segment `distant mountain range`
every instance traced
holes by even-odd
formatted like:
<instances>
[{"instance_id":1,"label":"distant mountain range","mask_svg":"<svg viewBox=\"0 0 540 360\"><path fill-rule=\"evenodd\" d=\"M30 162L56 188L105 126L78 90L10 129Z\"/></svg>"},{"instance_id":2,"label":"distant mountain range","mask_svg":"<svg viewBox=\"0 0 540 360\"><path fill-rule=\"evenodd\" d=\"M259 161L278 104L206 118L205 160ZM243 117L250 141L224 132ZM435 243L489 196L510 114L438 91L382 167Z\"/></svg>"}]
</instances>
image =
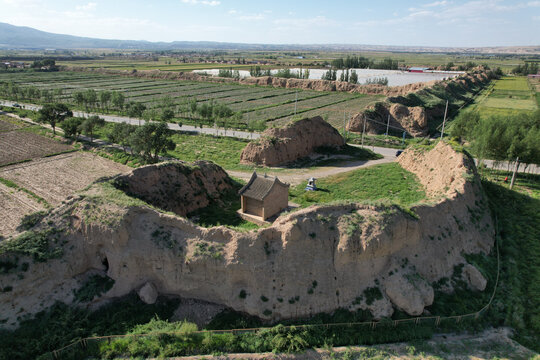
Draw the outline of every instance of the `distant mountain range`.
<instances>
[{"instance_id":1,"label":"distant mountain range","mask_svg":"<svg viewBox=\"0 0 540 360\"><path fill-rule=\"evenodd\" d=\"M122 40L112 40L92 38L50 33L28 27L16 26L0 22L0 49L28 49L57 49L112 49L135 50L209 50L286 50L321 51L325 50L336 51L382 51L405 52L422 52L445 53L451 52L464 53L482 53L487 54L491 53L508 54L540 54L540 46L485 47L476 47L472 48L462 47L428 47L406 46L361 45L353 44L257 44L197 41L152 42L146 41Z\"/></svg>"}]
</instances>

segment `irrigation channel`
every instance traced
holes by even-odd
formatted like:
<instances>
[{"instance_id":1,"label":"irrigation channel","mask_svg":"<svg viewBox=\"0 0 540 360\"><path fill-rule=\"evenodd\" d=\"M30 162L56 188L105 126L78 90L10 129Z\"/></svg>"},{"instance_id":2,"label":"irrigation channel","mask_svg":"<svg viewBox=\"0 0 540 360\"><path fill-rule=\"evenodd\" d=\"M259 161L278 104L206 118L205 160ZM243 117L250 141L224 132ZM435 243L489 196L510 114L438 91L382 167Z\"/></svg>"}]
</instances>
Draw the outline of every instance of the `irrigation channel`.
<instances>
[{"instance_id":1,"label":"irrigation channel","mask_svg":"<svg viewBox=\"0 0 540 360\"><path fill-rule=\"evenodd\" d=\"M493 291L488 302L479 310L475 312L460 315L446 316L426 316L392 320L377 320L360 322L340 323L312 324L305 324L284 326L285 329L313 328L320 327L326 328L337 327L348 327L359 326L366 330L375 330L377 326L389 324L396 328L399 324L430 325L438 328L442 321L451 321L459 323L466 319L477 320L491 305L495 297L498 285L500 274L500 267L499 234L497 218L495 216L495 227L496 231L495 238L495 244L497 260L497 273ZM62 359L62 354L77 346L86 349L89 342L97 342L110 341L115 339L132 337L137 338L161 335L167 335L171 336L180 335L185 335L185 333L173 332L167 332L158 334L154 333L148 334L131 334L100 336L89 337L80 339L62 348L52 351L53 359ZM257 333L261 331L271 329L271 327L261 327L257 328L234 329L220 330L203 330L191 332L190 334L203 334L207 333L212 334L229 333L233 334L250 333Z\"/></svg>"}]
</instances>

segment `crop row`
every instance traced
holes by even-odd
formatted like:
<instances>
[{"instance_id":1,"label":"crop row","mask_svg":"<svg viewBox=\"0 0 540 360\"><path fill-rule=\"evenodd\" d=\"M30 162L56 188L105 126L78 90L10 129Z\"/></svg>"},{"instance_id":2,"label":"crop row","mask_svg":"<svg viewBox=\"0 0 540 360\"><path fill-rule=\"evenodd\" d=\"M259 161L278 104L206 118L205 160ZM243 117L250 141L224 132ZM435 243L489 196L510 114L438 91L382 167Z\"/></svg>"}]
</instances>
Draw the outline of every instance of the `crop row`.
<instances>
[{"instance_id":1,"label":"crop row","mask_svg":"<svg viewBox=\"0 0 540 360\"><path fill-rule=\"evenodd\" d=\"M333 126L338 128L343 126L345 118L345 122L352 116L360 112L371 104L382 98L382 96L372 95L360 95L359 97L332 105L329 105L303 112L302 115L308 117L321 116ZM274 121L278 124L283 123L289 120L289 117L285 116Z\"/></svg>"},{"instance_id":2,"label":"crop row","mask_svg":"<svg viewBox=\"0 0 540 360\"><path fill-rule=\"evenodd\" d=\"M339 94L328 94L296 102L293 101L289 103L277 106L269 107L253 111L245 112L243 116L244 121L261 121L259 120L269 121L301 113L335 104L346 101L355 97L349 94L337 93Z\"/></svg>"},{"instance_id":3,"label":"crop row","mask_svg":"<svg viewBox=\"0 0 540 360\"><path fill-rule=\"evenodd\" d=\"M298 92L299 93L292 92L277 94L273 96L268 96L258 99L240 103L235 104L230 107L235 111L251 111L255 109L259 109L265 107L274 106L277 104L281 104L289 102L293 102L296 100L301 101L308 98L322 96L326 95L325 93L308 91Z\"/></svg>"}]
</instances>

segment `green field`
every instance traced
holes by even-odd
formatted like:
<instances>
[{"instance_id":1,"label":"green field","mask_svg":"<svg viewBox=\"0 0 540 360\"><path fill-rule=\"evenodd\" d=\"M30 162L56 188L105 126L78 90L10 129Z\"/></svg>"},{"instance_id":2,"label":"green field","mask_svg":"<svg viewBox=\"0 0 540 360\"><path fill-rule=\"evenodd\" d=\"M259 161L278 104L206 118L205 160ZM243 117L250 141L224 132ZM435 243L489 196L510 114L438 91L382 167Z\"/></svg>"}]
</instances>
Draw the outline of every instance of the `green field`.
<instances>
[{"instance_id":1,"label":"green field","mask_svg":"<svg viewBox=\"0 0 540 360\"><path fill-rule=\"evenodd\" d=\"M124 56L119 58L116 56L102 57L100 52L94 59L86 60L74 60L70 59L62 61L61 55L57 64L67 66L78 66L92 68L102 68L122 70L151 70L158 69L164 71L189 71L207 69L231 68L248 70L252 66L250 62L256 63L263 62L262 68L275 68L279 66L300 66L304 67L315 66L320 66L337 58L343 58L350 55L361 56L377 61L389 58L396 60L401 64L409 66L432 66L445 65L451 62L456 66L464 65L470 62L487 65L494 68L499 67L505 71L509 71L516 66L524 64L522 57L513 55L449 54L377 51L359 51L355 52L333 51L295 51L294 53L279 51L229 51L216 54L202 51L197 54L172 54L147 56ZM236 64L238 59L245 60L246 64Z\"/></svg>"},{"instance_id":2,"label":"green field","mask_svg":"<svg viewBox=\"0 0 540 360\"><path fill-rule=\"evenodd\" d=\"M174 113L174 121L213 126L213 119L200 119L198 115L190 114L187 104L195 100L199 106L212 103L225 105L238 114L238 121L227 125L230 127L245 128L250 124L257 123L259 128L267 122L278 119L282 121L295 115L324 115L333 125L343 125L336 119L342 118L344 109L348 114L359 113L369 104L377 100L381 96L335 92L321 92L309 90L297 90L257 86L249 86L232 83L217 83L171 80L146 79L116 75L109 75L90 73L64 72L12 72L0 74L0 98L31 103L61 102L68 103L71 107L101 113L113 113L126 114L125 109L115 107L110 104L100 104L100 92L117 92L124 95L126 103L131 102L142 103L148 110L144 117L153 118L162 110L164 99ZM96 91L98 101L90 106L75 103L73 95L90 89Z\"/></svg>"},{"instance_id":3,"label":"green field","mask_svg":"<svg viewBox=\"0 0 540 360\"><path fill-rule=\"evenodd\" d=\"M536 95L529 85L526 77L504 77L495 81L493 85L484 90L477 98L474 105L474 109L479 112L481 116L486 117L493 115L501 115L505 116L510 115L533 111L537 109Z\"/></svg>"},{"instance_id":4,"label":"green field","mask_svg":"<svg viewBox=\"0 0 540 360\"><path fill-rule=\"evenodd\" d=\"M357 202L370 201L386 201L404 206L408 206L425 198L425 194L415 175L409 172L396 163L390 163L373 166L320 179L317 183L318 191L305 191L306 184L305 182L295 187L290 190L290 200L303 206L340 201L353 201Z\"/></svg>"}]
</instances>

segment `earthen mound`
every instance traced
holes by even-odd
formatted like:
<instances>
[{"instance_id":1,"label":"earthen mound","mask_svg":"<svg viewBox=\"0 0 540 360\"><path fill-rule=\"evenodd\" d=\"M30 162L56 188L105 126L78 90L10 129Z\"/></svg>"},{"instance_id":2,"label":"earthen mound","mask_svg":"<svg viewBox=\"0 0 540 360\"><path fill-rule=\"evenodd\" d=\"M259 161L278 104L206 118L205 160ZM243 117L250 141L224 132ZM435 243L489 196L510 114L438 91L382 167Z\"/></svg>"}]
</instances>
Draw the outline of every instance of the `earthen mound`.
<instances>
[{"instance_id":1,"label":"earthen mound","mask_svg":"<svg viewBox=\"0 0 540 360\"><path fill-rule=\"evenodd\" d=\"M213 201L219 201L222 194L232 189L233 185L231 180L223 169L211 162L205 161L198 161L192 164L175 161L140 167L123 176L119 176L114 182L115 186L129 194L159 208L184 216L198 209L206 207Z\"/></svg>"},{"instance_id":2,"label":"earthen mound","mask_svg":"<svg viewBox=\"0 0 540 360\"><path fill-rule=\"evenodd\" d=\"M263 132L260 139L250 142L243 151L241 155L241 163L246 164L254 164L266 166L274 166L283 165L305 157L315 152L317 148L324 147L340 148L345 145L345 141L338 131L320 117L307 118L287 124L283 127L277 128L269 128Z\"/></svg>"}]
</instances>

